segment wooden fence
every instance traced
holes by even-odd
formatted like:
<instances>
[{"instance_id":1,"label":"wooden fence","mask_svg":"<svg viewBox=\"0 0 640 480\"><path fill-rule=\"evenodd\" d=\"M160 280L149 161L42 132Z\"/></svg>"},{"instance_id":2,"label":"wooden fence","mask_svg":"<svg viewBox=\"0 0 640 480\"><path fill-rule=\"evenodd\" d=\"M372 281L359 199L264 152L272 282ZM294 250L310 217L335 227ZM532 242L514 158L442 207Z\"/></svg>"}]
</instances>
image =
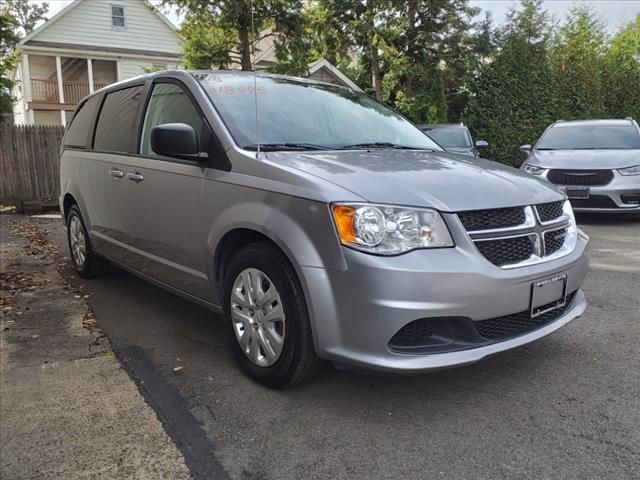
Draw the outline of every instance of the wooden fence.
<instances>
[{"instance_id":1,"label":"wooden fence","mask_svg":"<svg viewBox=\"0 0 640 480\"><path fill-rule=\"evenodd\" d=\"M59 151L64 131L63 126L17 126L0 122L0 203L19 205L23 202L56 200L59 195Z\"/></svg>"}]
</instances>

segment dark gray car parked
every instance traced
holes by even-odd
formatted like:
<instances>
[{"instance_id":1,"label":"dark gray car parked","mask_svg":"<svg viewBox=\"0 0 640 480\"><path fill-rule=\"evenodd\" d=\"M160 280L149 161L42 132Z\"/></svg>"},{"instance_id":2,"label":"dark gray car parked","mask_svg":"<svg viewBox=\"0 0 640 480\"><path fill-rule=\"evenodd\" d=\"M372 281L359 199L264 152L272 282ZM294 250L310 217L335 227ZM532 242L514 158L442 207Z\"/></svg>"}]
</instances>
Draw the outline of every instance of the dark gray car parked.
<instances>
[{"instance_id":1,"label":"dark gray car parked","mask_svg":"<svg viewBox=\"0 0 640 480\"><path fill-rule=\"evenodd\" d=\"M640 214L640 129L633 119L618 120L558 121L548 127L534 147L526 144L520 148L526 159L521 167L524 171L543 178L565 190L575 211Z\"/></svg>"},{"instance_id":2,"label":"dark gray car parked","mask_svg":"<svg viewBox=\"0 0 640 480\"><path fill-rule=\"evenodd\" d=\"M150 281L222 314L238 364L253 378L272 387L291 385L312 377L327 361L386 372L417 372L467 364L540 338L583 314L587 303L580 287L587 273L586 237L580 233L565 194L537 177L491 162L446 152L408 121L369 96L329 84L280 76L239 72L172 72L156 73L112 85L93 94L80 104L65 135L61 161L61 202L73 264L81 276L101 274L110 261Z\"/></svg>"},{"instance_id":3,"label":"dark gray car parked","mask_svg":"<svg viewBox=\"0 0 640 480\"><path fill-rule=\"evenodd\" d=\"M490 145L484 140L480 140L473 141L470 131L463 123L456 124L421 124L416 126L449 152L478 156L482 150L486 150Z\"/></svg>"}]
</instances>

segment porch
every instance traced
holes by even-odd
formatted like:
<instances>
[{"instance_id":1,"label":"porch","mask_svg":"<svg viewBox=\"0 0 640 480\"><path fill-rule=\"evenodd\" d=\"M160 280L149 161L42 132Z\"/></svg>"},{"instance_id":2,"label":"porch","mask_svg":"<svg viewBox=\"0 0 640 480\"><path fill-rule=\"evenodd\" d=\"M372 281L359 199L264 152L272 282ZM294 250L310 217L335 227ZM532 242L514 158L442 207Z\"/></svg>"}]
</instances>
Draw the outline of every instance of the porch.
<instances>
[{"instance_id":1,"label":"porch","mask_svg":"<svg viewBox=\"0 0 640 480\"><path fill-rule=\"evenodd\" d=\"M52 103L63 103L74 106L78 104L82 99L93 91L108 85L110 83L93 83L93 89L89 82L75 81L62 81L62 97L65 102L61 102L59 85L57 80L51 80L31 79L32 103L35 109L38 103L54 104Z\"/></svg>"},{"instance_id":2,"label":"porch","mask_svg":"<svg viewBox=\"0 0 640 480\"><path fill-rule=\"evenodd\" d=\"M24 54L23 59L23 68L25 72L25 80L22 86L27 106L27 111L30 111L31 123L66 124L66 112L73 110L82 99L93 92L118 80L118 62L114 60L107 60L87 58L78 58L39 54Z\"/></svg>"}]
</instances>

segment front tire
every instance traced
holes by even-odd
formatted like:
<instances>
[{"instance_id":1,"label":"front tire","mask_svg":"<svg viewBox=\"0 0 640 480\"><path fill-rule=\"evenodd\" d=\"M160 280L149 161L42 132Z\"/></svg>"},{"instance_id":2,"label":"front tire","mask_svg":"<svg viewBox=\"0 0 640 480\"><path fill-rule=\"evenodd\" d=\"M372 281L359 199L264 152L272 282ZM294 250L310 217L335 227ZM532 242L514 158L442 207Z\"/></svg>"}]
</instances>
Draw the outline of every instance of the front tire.
<instances>
[{"instance_id":1,"label":"front tire","mask_svg":"<svg viewBox=\"0 0 640 480\"><path fill-rule=\"evenodd\" d=\"M67 236L69 249L72 263L77 273L84 278L89 278L99 276L104 274L108 271L109 265L107 261L95 255L92 248L87 230L77 205L73 205L69 211L67 218Z\"/></svg>"},{"instance_id":2,"label":"front tire","mask_svg":"<svg viewBox=\"0 0 640 480\"><path fill-rule=\"evenodd\" d=\"M225 269L224 282L224 307L226 328L233 353L242 370L251 378L271 388L281 388L305 382L317 375L324 365L315 352L307 307L300 282L290 262L277 248L270 244L261 242L247 245L233 256Z\"/></svg>"}]
</instances>

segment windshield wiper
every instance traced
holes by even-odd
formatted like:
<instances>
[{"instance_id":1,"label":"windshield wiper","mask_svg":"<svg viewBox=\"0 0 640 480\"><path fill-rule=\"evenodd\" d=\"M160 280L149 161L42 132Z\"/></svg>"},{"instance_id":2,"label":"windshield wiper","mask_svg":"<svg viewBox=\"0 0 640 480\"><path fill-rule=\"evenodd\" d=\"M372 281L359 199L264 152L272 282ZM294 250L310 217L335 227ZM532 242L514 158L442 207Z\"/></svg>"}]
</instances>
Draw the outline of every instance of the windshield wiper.
<instances>
[{"instance_id":1,"label":"windshield wiper","mask_svg":"<svg viewBox=\"0 0 640 480\"><path fill-rule=\"evenodd\" d=\"M260 151L287 151L316 150L329 150L332 148L324 146L307 143L291 143L288 142L284 143L271 143L259 144ZM242 146L243 149L250 150L258 151L258 144L250 144Z\"/></svg>"},{"instance_id":2,"label":"windshield wiper","mask_svg":"<svg viewBox=\"0 0 640 480\"><path fill-rule=\"evenodd\" d=\"M536 148L536 150L545 151L550 151L557 150L556 148L544 147L538 147L540 148Z\"/></svg>"},{"instance_id":3,"label":"windshield wiper","mask_svg":"<svg viewBox=\"0 0 640 480\"><path fill-rule=\"evenodd\" d=\"M370 143L361 143L341 146L340 149L344 150L349 149L359 149L390 148L397 149L420 150L429 150L424 148L400 145L388 142L374 142Z\"/></svg>"}]
</instances>

